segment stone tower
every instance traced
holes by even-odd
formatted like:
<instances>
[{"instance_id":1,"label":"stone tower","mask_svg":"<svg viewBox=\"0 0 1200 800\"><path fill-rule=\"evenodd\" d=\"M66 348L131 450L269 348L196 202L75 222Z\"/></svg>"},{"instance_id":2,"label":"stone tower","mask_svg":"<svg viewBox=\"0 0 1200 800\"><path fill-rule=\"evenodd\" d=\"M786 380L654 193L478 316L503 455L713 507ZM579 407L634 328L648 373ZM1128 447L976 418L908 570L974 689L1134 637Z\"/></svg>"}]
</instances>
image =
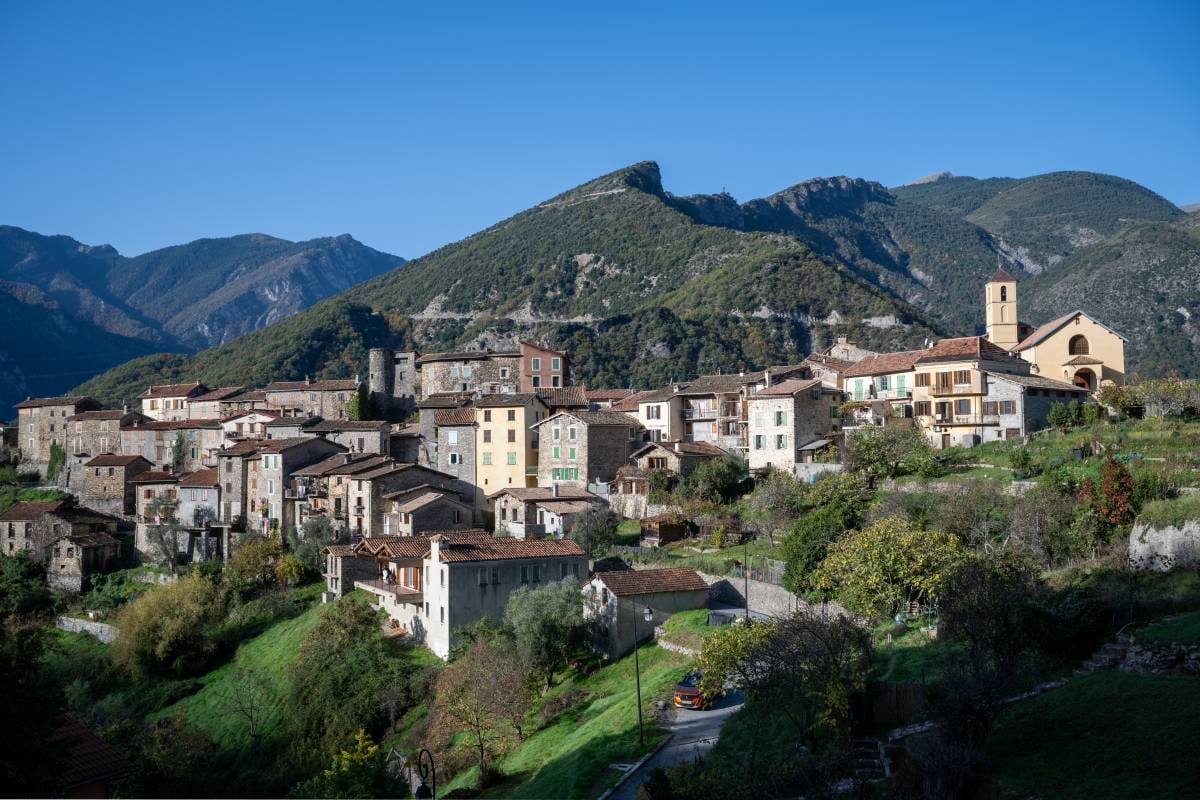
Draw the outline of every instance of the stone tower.
<instances>
[{"instance_id":1,"label":"stone tower","mask_svg":"<svg viewBox=\"0 0 1200 800\"><path fill-rule=\"evenodd\" d=\"M998 268L997 272L989 279L985 287L986 337L990 342L1006 349L1010 349L1019 343L1019 328L1017 316L1017 283L1015 278L1002 268Z\"/></svg>"},{"instance_id":2,"label":"stone tower","mask_svg":"<svg viewBox=\"0 0 1200 800\"><path fill-rule=\"evenodd\" d=\"M368 385L372 407L377 418L384 419L402 419L415 408L416 396L416 352L396 352L386 348L372 348L369 352L369 368Z\"/></svg>"}]
</instances>

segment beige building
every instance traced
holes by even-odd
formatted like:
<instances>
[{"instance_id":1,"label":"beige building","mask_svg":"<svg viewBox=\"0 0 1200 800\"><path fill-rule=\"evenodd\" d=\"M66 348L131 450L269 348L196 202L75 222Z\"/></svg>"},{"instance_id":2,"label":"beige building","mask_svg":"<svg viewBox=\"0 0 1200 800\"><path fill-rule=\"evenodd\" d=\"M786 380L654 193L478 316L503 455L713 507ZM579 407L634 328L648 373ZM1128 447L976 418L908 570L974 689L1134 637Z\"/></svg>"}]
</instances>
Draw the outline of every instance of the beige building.
<instances>
[{"instance_id":1,"label":"beige building","mask_svg":"<svg viewBox=\"0 0 1200 800\"><path fill-rule=\"evenodd\" d=\"M475 402L476 424L476 486L475 501L477 508L486 509L487 496L505 488L536 486L539 460L539 436L532 428L547 415L546 404L534 393L515 393L486 395Z\"/></svg>"},{"instance_id":2,"label":"beige building","mask_svg":"<svg viewBox=\"0 0 1200 800\"><path fill-rule=\"evenodd\" d=\"M143 415L153 420L162 421L189 419L193 416L190 405L192 399L208 394L210 390L201 383L194 383L159 385L151 385L140 397Z\"/></svg>"},{"instance_id":3,"label":"beige building","mask_svg":"<svg viewBox=\"0 0 1200 800\"><path fill-rule=\"evenodd\" d=\"M1095 392L1106 382L1122 385L1126 374L1124 353L1125 337L1079 310L1070 312L1035 329L1018 321L1017 282L1009 273L1000 268L985 285L985 298L988 341L1017 354L1032 365L1032 372L1041 377L1082 387L1090 392Z\"/></svg>"}]
</instances>

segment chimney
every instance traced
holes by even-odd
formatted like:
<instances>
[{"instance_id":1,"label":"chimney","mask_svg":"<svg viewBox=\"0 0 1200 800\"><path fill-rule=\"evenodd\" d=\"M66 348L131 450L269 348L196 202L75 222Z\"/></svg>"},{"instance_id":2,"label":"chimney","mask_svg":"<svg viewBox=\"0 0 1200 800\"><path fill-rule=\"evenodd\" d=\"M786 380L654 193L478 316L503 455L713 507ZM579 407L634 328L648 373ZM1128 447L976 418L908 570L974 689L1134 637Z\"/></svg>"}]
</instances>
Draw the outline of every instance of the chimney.
<instances>
[{"instance_id":1,"label":"chimney","mask_svg":"<svg viewBox=\"0 0 1200 800\"><path fill-rule=\"evenodd\" d=\"M129 414L130 412L130 407L128 403L126 402L123 406L123 414Z\"/></svg>"},{"instance_id":2,"label":"chimney","mask_svg":"<svg viewBox=\"0 0 1200 800\"><path fill-rule=\"evenodd\" d=\"M305 384L307 385L311 385L311 380L310 376L306 374L305 377Z\"/></svg>"},{"instance_id":3,"label":"chimney","mask_svg":"<svg viewBox=\"0 0 1200 800\"><path fill-rule=\"evenodd\" d=\"M763 373L764 377L764 388L768 388L772 385L771 380L771 375L769 369L764 369Z\"/></svg>"},{"instance_id":4,"label":"chimney","mask_svg":"<svg viewBox=\"0 0 1200 800\"><path fill-rule=\"evenodd\" d=\"M682 452L681 447L681 443L680 441L676 441L675 443L674 441L674 450L677 454Z\"/></svg>"},{"instance_id":5,"label":"chimney","mask_svg":"<svg viewBox=\"0 0 1200 800\"><path fill-rule=\"evenodd\" d=\"M559 484L556 482L552 484L552 497L559 497Z\"/></svg>"}]
</instances>

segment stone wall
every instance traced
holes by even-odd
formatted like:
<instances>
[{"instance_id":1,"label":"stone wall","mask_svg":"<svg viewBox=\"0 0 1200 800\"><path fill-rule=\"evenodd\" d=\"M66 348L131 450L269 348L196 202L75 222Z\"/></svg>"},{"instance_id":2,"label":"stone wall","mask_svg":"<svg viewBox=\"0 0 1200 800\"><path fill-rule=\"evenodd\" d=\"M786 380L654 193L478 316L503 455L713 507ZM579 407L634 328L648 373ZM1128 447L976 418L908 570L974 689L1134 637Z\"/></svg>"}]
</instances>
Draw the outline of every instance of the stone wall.
<instances>
[{"instance_id":1,"label":"stone wall","mask_svg":"<svg viewBox=\"0 0 1200 800\"><path fill-rule=\"evenodd\" d=\"M58 616L55 623L57 628L70 632L86 634L91 636L106 644L112 644L117 635L117 628L112 625L74 617Z\"/></svg>"},{"instance_id":2,"label":"stone wall","mask_svg":"<svg viewBox=\"0 0 1200 800\"><path fill-rule=\"evenodd\" d=\"M1182 528L1172 527L1157 529L1146 523L1136 523L1130 533L1128 555L1130 568L1137 570L1167 571L1181 567L1193 567L1200 564L1200 519L1187 522Z\"/></svg>"},{"instance_id":3,"label":"stone wall","mask_svg":"<svg viewBox=\"0 0 1200 800\"><path fill-rule=\"evenodd\" d=\"M785 617L796 611L804 611L812 613L830 613L840 615L849 613L838 603L810 604L781 586L751 579L747 582L744 578L712 575L700 572L700 576L710 585L710 600L733 606L745 607L745 593L747 585L750 598L749 611L773 617Z\"/></svg>"}]
</instances>

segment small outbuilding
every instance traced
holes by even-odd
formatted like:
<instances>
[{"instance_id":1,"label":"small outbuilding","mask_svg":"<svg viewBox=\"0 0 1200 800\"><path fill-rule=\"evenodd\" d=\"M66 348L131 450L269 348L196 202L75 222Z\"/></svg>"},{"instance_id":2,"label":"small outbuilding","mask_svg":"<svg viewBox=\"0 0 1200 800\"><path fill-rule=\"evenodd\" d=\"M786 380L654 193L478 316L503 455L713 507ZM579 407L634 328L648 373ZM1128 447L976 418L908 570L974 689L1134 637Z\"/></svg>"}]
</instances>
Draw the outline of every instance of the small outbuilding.
<instances>
[{"instance_id":1,"label":"small outbuilding","mask_svg":"<svg viewBox=\"0 0 1200 800\"><path fill-rule=\"evenodd\" d=\"M663 568L658 569L595 572L584 587L585 617L592 626L593 646L609 658L618 658L632 650L635 642L642 642L653 637L654 628L675 612L708 607L709 584L692 568Z\"/></svg>"}]
</instances>

